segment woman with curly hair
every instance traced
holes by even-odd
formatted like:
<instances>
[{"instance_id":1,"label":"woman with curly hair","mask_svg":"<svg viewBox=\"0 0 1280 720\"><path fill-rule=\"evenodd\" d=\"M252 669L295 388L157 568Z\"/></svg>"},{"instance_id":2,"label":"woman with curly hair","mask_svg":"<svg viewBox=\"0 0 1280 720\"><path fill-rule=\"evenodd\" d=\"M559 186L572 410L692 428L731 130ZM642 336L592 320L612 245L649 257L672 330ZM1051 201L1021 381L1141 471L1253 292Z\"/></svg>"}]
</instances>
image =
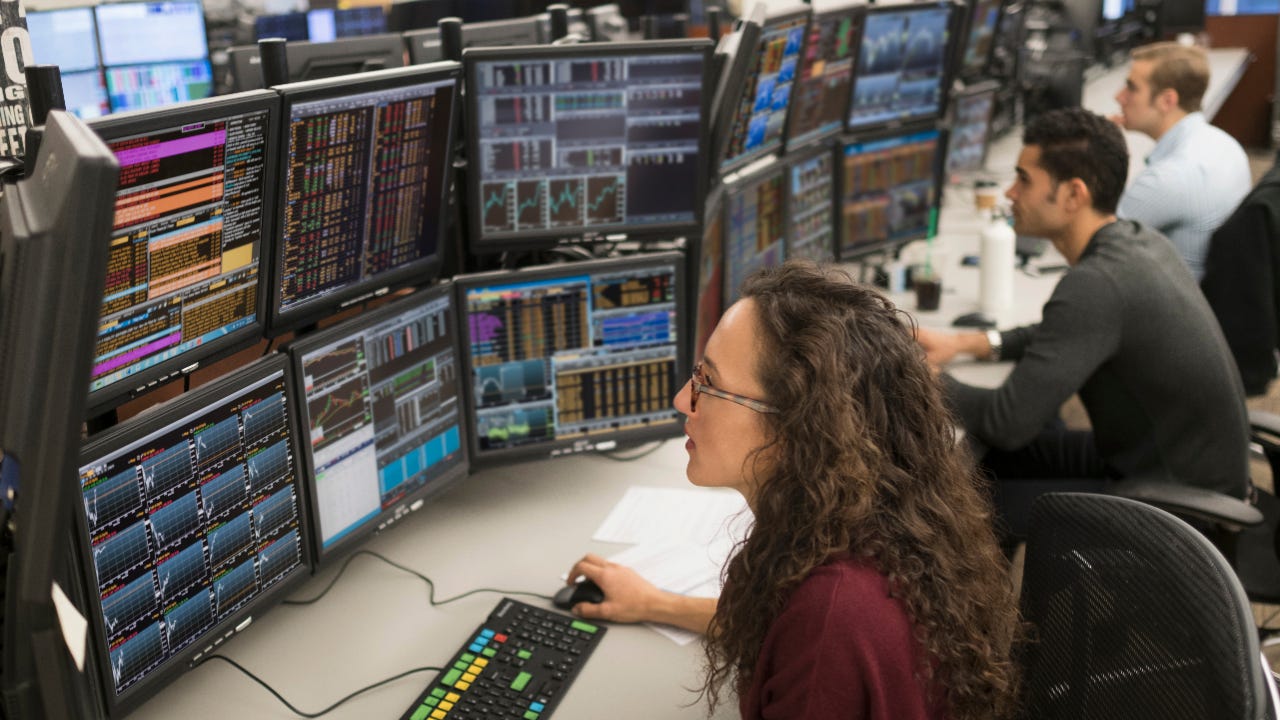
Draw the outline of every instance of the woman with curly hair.
<instances>
[{"instance_id":1,"label":"woman with curly hair","mask_svg":"<svg viewBox=\"0 0 1280 720\"><path fill-rule=\"evenodd\" d=\"M696 485L740 490L754 514L754 527L729 560L720 599L689 598L660 591L628 568L589 554L573 566L569 578L587 577L604 589L604 602L577 604L574 613L592 619L665 622L705 633L706 675L702 691L713 710L727 687L737 692L742 718L986 719L1009 714L1016 674L1009 653L1018 623L1008 568L993 536L990 507L976 474L954 442L953 420L944 406L938 386L901 312L879 294L858 286L842 271L793 262L750 278L709 339L704 357L674 401L686 418L687 478Z\"/></svg>"}]
</instances>

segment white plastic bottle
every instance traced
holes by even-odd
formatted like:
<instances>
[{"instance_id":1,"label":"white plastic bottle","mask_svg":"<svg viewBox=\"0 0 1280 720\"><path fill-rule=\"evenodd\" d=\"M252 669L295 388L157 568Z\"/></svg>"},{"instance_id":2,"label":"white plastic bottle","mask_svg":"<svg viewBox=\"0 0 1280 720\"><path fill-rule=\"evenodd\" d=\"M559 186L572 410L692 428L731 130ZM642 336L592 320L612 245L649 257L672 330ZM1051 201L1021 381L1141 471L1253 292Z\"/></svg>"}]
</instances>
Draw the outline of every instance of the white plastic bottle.
<instances>
[{"instance_id":1,"label":"white plastic bottle","mask_svg":"<svg viewBox=\"0 0 1280 720\"><path fill-rule=\"evenodd\" d=\"M982 229L980 236L980 308L983 313L999 321L1007 313L1013 302L1013 277L1016 259L1016 234L1006 217L997 212Z\"/></svg>"}]
</instances>

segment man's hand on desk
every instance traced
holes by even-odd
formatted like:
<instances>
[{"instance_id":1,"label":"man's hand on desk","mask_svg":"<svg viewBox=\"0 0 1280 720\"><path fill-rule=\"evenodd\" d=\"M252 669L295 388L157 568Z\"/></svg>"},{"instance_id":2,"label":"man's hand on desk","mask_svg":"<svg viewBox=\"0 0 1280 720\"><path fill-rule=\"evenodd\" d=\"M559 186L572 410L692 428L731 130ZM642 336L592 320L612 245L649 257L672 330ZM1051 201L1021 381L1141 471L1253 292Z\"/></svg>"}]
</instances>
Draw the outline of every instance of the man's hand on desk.
<instances>
[{"instance_id":1,"label":"man's hand on desk","mask_svg":"<svg viewBox=\"0 0 1280 720\"><path fill-rule=\"evenodd\" d=\"M665 623L696 632L705 633L716 608L716 599L688 597L664 591L651 584L629 567L608 561L596 554L587 554L574 565L568 574L569 582L576 582L577 578L584 577L596 583L604 593L605 599L600 604L580 603L572 609L574 614L584 618L626 623L645 622Z\"/></svg>"},{"instance_id":2,"label":"man's hand on desk","mask_svg":"<svg viewBox=\"0 0 1280 720\"><path fill-rule=\"evenodd\" d=\"M916 339L926 351L926 358L931 365L936 368L943 366L962 354L971 355L978 359L985 359L991 354L991 347L984 332L950 332L916 327Z\"/></svg>"}]
</instances>

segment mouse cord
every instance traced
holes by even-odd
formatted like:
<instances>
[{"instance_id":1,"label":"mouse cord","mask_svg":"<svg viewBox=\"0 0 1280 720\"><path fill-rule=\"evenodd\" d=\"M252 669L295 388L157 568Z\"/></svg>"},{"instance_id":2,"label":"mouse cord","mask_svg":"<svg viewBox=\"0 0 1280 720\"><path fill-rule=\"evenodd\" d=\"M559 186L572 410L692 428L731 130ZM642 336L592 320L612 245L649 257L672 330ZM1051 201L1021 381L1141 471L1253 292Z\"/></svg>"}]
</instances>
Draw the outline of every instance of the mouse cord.
<instances>
[{"instance_id":1,"label":"mouse cord","mask_svg":"<svg viewBox=\"0 0 1280 720\"><path fill-rule=\"evenodd\" d=\"M237 662L223 655L214 654L206 657L198 663L198 667L214 659L224 661L264 688L292 712L299 716L307 718L314 718L322 716L332 711L352 699L364 693L399 680L410 675L425 672L441 672L443 668L431 666L414 668L377 682L359 689L338 700L328 707L316 712L307 712L297 708L266 682Z\"/></svg>"},{"instance_id":2,"label":"mouse cord","mask_svg":"<svg viewBox=\"0 0 1280 720\"><path fill-rule=\"evenodd\" d=\"M333 588L337 581L345 572L352 561L357 557L363 555L374 557L393 567L418 578L427 584L429 590L428 599L430 606L436 607L450 603L478 593L493 593L533 597L549 601L552 600L552 596L538 593L487 588L477 588L452 597L439 600L435 598L435 584L428 576L390 559L372 550L360 549L348 556L332 579L315 597L299 600L285 600L280 604L289 605L310 605L320 600Z\"/></svg>"}]
</instances>

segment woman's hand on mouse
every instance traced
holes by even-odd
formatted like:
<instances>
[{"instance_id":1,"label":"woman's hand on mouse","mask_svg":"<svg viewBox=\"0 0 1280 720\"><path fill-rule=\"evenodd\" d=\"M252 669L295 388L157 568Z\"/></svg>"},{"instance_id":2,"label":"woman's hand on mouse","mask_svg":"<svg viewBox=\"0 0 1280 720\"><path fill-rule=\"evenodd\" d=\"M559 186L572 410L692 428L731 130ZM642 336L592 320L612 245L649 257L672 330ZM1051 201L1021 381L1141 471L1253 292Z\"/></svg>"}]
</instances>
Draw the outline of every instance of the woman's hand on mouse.
<instances>
[{"instance_id":1,"label":"woman's hand on mouse","mask_svg":"<svg viewBox=\"0 0 1280 720\"><path fill-rule=\"evenodd\" d=\"M652 620L654 607L665 593L644 579L630 567L608 561L598 555L587 554L574 565L568 575L570 583L576 582L579 577L585 577L596 583L604 593L605 600L599 604L579 603L572 609L575 614L585 618L631 623Z\"/></svg>"}]
</instances>

